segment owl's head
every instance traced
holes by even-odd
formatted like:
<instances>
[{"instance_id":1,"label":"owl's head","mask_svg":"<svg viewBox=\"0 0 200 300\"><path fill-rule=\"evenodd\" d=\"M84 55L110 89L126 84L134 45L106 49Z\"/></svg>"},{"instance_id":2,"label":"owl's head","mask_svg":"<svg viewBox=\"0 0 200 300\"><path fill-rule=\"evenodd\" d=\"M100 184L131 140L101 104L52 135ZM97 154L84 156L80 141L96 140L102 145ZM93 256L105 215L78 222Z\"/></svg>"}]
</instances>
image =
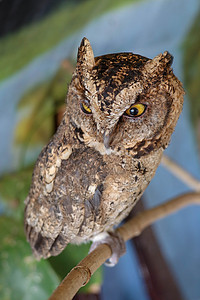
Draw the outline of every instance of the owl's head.
<instances>
[{"instance_id":1,"label":"owl's head","mask_svg":"<svg viewBox=\"0 0 200 300\"><path fill-rule=\"evenodd\" d=\"M153 149L167 146L181 111L183 102L183 90L182 85L173 73L171 66L173 58L167 51L151 59L131 53L121 53L104 55L99 57L94 57L93 51L88 40L85 37L82 41L78 51L77 64L69 89L67 101L67 112L72 123L81 130L83 139L89 146L97 148L100 152L118 151L122 149L135 150L138 156L147 154Z\"/></svg>"}]
</instances>

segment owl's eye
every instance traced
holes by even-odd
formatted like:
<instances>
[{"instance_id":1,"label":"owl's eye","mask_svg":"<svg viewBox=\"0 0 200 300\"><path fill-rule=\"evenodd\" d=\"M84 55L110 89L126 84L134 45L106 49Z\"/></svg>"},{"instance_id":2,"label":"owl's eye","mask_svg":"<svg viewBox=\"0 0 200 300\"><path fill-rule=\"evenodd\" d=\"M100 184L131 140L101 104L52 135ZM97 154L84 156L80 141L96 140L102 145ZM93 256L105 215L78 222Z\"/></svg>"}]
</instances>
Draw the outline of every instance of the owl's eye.
<instances>
[{"instance_id":1,"label":"owl's eye","mask_svg":"<svg viewBox=\"0 0 200 300\"><path fill-rule=\"evenodd\" d=\"M146 109L146 105L142 104L133 104L135 105L131 105L125 112L124 115L130 117L138 117L142 115L145 111Z\"/></svg>"},{"instance_id":2,"label":"owl's eye","mask_svg":"<svg viewBox=\"0 0 200 300\"><path fill-rule=\"evenodd\" d=\"M82 110L85 114L91 114L92 112L90 108L83 102L82 103L81 101L80 106Z\"/></svg>"}]
</instances>

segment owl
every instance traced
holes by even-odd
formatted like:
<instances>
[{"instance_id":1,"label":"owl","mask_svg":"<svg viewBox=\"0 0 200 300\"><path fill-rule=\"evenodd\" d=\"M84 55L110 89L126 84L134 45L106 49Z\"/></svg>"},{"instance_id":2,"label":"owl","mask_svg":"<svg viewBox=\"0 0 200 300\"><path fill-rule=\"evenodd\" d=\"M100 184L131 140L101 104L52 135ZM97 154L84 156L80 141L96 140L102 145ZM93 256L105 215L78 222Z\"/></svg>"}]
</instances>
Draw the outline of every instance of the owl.
<instances>
[{"instance_id":1,"label":"owl","mask_svg":"<svg viewBox=\"0 0 200 300\"><path fill-rule=\"evenodd\" d=\"M182 109L184 92L181 83L174 75L171 66L173 58L167 51L151 59L131 53L118 53L94 57L92 47L87 39L83 38L78 51L76 68L69 86L66 101L66 110L60 125L48 145L44 147L35 165L29 194L25 202L25 227L26 235L36 258L45 258L58 255L69 243L78 244L93 241L93 249L97 243L109 243L113 254L110 260L111 264L116 262L124 249L120 237L113 234L113 228L119 224L129 213L137 202L153 177L160 162L163 151L168 145L172 134Z\"/></svg>"}]
</instances>

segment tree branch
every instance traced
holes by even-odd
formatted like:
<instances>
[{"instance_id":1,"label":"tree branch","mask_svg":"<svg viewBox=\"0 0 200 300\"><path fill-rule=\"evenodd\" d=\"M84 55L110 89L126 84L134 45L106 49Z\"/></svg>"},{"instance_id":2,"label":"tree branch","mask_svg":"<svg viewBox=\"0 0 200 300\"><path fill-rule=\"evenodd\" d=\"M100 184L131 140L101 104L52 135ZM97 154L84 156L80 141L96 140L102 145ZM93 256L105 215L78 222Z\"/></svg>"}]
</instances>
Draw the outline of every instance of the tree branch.
<instances>
[{"instance_id":1,"label":"tree branch","mask_svg":"<svg viewBox=\"0 0 200 300\"><path fill-rule=\"evenodd\" d=\"M77 292L82 286L86 285L90 278L93 273L112 255L110 247L106 243L99 246L86 257L74 268L70 272L64 279L51 296L48 300L68 300L72 299ZM200 204L200 193L189 193L177 197L170 201L156 207L143 212L139 214L125 224L120 227L116 230L122 237L126 241L129 239L139 235L146 227L158 220L188 205L193 204Z\"/></svg>"},{"instance_id":2,"label":"tree branch","mask_svg":"<svg viewBox=\"0 0 200 300\"><path fill-rule=\"evenodd\" d=\"M199 181L196 179L190 174L185 170L182 168L172 160L166 156L164 154L162 157L161 163L172 173L178 178L184 182L187 185L193 189L198 192L200 192L200 181Z\"/></svg>"}]
</instances>

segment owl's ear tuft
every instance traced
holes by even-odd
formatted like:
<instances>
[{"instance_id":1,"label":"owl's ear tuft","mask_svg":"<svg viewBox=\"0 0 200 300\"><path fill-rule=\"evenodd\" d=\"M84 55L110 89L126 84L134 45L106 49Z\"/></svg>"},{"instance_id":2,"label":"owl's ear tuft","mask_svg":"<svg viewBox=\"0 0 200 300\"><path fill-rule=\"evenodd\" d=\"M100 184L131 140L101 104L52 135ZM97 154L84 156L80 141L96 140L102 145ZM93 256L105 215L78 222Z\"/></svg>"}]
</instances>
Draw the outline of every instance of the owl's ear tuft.
<instances>
[{"instance_id":1,"label":"owl's ear tuft","mask_svg":"<svg viewBox=\"0 0 200 300\"><path fill-rule=\"evenodd\" d=\"M164 64L169 67L172 65L174 57L173 59L173 56L167 51L165 51L162 55L161 62L162 60Z\"/></svg>"},{"instance_id":2,"label":"owl's ear tuft","mask_svg":"<svg viewBox=\"0 0 200 300\"><path fill-rule=\"evenodd\" d=\"M162 54L160 54L155 57L151 60L149 60L146 64L146 69L147 69L149 73L156 73L156 72L160 74L170 68L173 62L173 56L168 52L166 51Z\"/></svg>"},{"instance_id":3,"label":"owl's ear tuft","mask_svg":"<svg viewBox=\"0 0 200 300\"><path fill-rule=\"evenodd\" d=\"M77 67L78 71L84 74L86 72L90 71L93 67L95 63L94 56L94 54L92 48L88 39L84 37L81 42L80 46L78 50L77 61Z\"/></svg>"}]
</instances>

